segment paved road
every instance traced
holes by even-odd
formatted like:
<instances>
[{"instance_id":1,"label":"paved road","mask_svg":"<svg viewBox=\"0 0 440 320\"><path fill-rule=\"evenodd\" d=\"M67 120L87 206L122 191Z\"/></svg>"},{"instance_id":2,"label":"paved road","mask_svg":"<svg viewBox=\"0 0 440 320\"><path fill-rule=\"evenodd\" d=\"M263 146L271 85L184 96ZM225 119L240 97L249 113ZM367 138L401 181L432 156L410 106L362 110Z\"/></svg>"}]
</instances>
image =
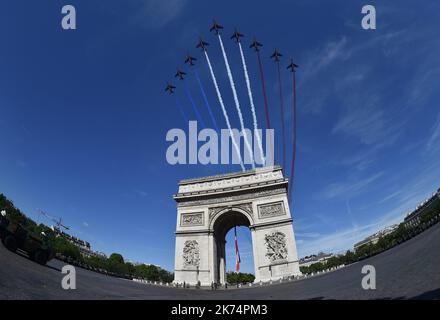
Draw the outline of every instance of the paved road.
<instances>
[{"instance_id":1,"label":"paved road","mask_svg":"<svg viewBox=\"0 0 440 320\"><path fill-rule=\"evenodd\" d=\"M440 299L440 223L422 234L395 248L376 256L331 273L293 282L269 286L217 291L180 289L141 284L132 281L114 278L77 268L77 289L66 291L61 288L62 275L60 271L64 263L54 260L46 267L38 265L19 255L9 252L0 244L0 299L198 299L255 299L259 300L274 299L407 299L411 298L422 299ZM364 291L361 287L361 267L366 264L375 266L377 274L377 290Z\"/></svg>"}]
</instances>

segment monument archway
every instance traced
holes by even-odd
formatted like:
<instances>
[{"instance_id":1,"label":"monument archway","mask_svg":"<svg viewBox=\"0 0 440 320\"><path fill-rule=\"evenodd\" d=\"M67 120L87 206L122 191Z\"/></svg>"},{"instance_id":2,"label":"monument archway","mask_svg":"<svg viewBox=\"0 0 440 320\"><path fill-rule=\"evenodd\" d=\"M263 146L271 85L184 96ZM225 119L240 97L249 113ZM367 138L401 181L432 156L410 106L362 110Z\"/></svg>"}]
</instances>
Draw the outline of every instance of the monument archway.
<instances>
[{"instance_id":1,"label":"monument archway","mask_svg":"<svg viewBox=\"0 0 440 320\"><path fill-rule=\"evenodd\" d=\"M229 207L217 213L215 217L213 217L211 224L211 230L213 230L214 246L213 250L215 257L215 262L213 270L216 283L225 283L226 279L226 235L232 228L240 226L250 227L253 223L251 216L239 208Z\"/></svg>"},{"instance_id":2,"label":"monument archway","mask_svg":"<svg viewBox=\"0 0 440 320\"><path fill-rule=\"evenodd\" d=\"M292 220L287 197L288 181L283 176L281 167L272 167L248 171L195 179L183 180L179 183L179 191L174 196L177 206L177 217L175 259L175 282L180 283L210 285L214 282L224 284L226 280L225 236L229 230L235 226L245 226L250 228L252 241L256 282L275 280L300 274Z\"/></svg>"}]
</instances>

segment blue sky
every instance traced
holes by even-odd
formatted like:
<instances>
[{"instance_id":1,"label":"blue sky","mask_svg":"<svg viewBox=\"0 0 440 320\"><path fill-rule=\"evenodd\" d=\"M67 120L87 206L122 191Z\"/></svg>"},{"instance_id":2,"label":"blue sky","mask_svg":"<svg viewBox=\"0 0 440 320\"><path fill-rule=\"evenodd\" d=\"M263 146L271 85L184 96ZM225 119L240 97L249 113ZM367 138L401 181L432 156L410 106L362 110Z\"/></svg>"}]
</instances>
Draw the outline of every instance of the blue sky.
<instances>
[{"instance_id":1,"label":"blue sky","mask_svg":"<svg viewBox=\"0 0 440 320\"><path fill-rule=\"evenodd\" d=\"M439 1L368 1L377 8L377 30L367 31L360 28L362 1L273 1L268 3L220 1L216 2L175 0L97 1L67 1L34 2L17 0L0 3L0 123L1 129L0 190L28 215L37 220L36 208L41 208L53 215L62 217L73 233L91 242L96 250L121 253L128 259L159 264L173 270L176 209L172 196L180 179L241 170L238 165L207 166L195 165L170 166L166 161L166 133L170 128L186 128L173 99L162 91L166 82L173 79L176 67L182 66L185 53L190 52L198 58L197 65L217 122L225 129L224 120L202 55L194 47L200 34L211 44L210 55L224 93L233 126L239 125L218 44L208 29L214 17L225 26L224 40L241 99L245 122L250 128L251 120L237 47L228 37L236 26L245 34L245 51L254 92L259 123L264 128L264 112L255 54L246 47L254 34L265 45L262 54L266 74L272 122L275 128L277 157L281 152L279 103L275 67L268 57L276 46L284 55L283 65L291 55L298 62L298 158L292 212L300 256L323 251L338 252L352 247L353 243L381 228L401 220L405 213L439 187L440 157L440 42L438 38L440 7ZM66 4L76 5L78 30L65 32L60 28L61 7ZM239 228L239 238L244 271L253 271L249 231ZM190 75L187 81L205 123L212 126L194 77ZM283 71L283 90L286 103L286 129L291 130L289 73ZM187 116L194 119L194 113L182 90L176 90ZM231 231L228 235L228 268L233 269L234 255Z\"/></svg>"}]
</instances>

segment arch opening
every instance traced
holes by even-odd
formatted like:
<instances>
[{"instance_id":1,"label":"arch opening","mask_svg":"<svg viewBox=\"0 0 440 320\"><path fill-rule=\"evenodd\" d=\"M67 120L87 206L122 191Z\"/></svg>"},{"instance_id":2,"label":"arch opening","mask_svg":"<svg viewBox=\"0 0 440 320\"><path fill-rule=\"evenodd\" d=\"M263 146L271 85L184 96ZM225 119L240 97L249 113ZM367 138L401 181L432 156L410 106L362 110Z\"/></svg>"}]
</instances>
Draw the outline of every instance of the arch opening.
<instances>
[{"instance_id":1,"label":"arch opening","mask_svg":"<svg viewBox=\"0 0 440 320\"><path fill-rule=\"evenodd\" d=\"M255 276L255 269L253 247L252 235L252 231L247 227L241 226L236 228L238 242L239 252L241 260L239 273L243 273L252 274ZM235 239L235 235L234 228L228 231L226 238L226 274L236 271L236 262ZM246 283L249 279L243 279Z\"/></svg>"},{"instance_id":2,"label":"arch opening","mask_svg":"<svg viewBox=\"0 0 440 320\"><path fill-rule=\"evenodd\" d=\"M252 224L249 218L243 213L237 210L231 209L231 210L221 213L216 219L213 224L214 244L214 252L215 262L214 266L215 282L222 284L226 284L226 274L227 270L226 263L226 237L229 231L236 227L245 227L250 228ZM249 238L252 246L252 241L250 236Z\"/></svg>"}]
</instances>

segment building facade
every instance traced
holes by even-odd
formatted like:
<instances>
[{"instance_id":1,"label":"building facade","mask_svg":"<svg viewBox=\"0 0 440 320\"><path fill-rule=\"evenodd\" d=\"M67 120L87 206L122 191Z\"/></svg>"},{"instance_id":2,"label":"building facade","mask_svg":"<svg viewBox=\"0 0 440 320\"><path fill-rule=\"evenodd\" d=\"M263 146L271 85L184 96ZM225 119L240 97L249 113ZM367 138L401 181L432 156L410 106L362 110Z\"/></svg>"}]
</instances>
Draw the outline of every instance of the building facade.
<instances>
[{"instance_id":1,"label":"building facade","mask_svg":"<svg viewBox=\"0 0 440 320\"><path fill-rule=\"evenodd\" d=\"M317 263L321 263L325 264L327 261L329 259L335 255L331 254L328 254L320 252L316 255L307 256L299 260L299 266L302 267L307 267L313 264Z\"/></svg>"},{"instance_id":2,"label":"building facade","mask_svg":"<svg viewBox=\"0 0 440 320\"><path fill-rule=\"evenodd\" d=\"M379 240L380 238L385 236L391 233L397 229L399 225L395 224L393 225L385 228L379 231L357 243L353 246L355 251L359 249L361 247L368 244L376 244Z\"/></svg>"},{"instance_id":3,"label":"building facade","mask_svg":"<svg viewBox=\"0 0 440 320\"><path fill-rule=\"evenodd\" d=\"M407 215L404 220L405 226L410 227L416 226L420 223L420 219L423 214L428 211L433 209L435 206L440 200L440 189L438 189L437 192L433 193L431 197L427 199L422 203L418 206L417 206L415 210Z\"/></svg>"}]
</instances>

